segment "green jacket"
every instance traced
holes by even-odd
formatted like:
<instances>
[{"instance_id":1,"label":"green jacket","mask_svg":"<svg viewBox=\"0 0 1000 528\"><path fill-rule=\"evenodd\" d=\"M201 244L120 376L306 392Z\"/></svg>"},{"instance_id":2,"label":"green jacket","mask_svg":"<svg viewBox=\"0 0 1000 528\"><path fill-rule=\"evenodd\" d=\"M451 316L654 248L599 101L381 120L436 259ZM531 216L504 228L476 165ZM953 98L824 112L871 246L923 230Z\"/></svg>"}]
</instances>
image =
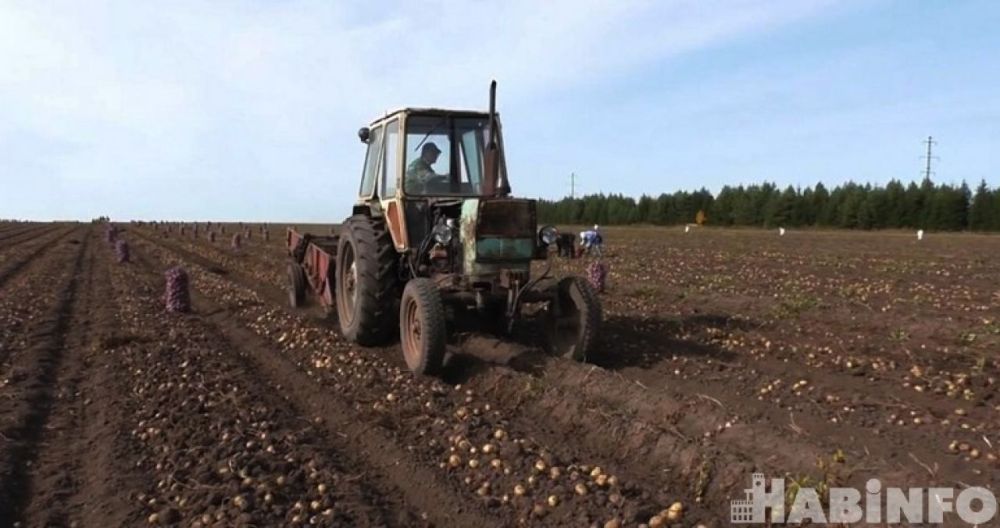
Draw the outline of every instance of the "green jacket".
<instances>
[{"instance_id":1,"label":"green jacket","mask_svg":"<svg viewBox=\"0 0 1000 528\"><path fill-rule=\"evenodd\" d=\"M408 190L421 189L428 179L438 175L426 161L422 157L418 157L409 164L405 176L405 186Z\"/></svg>"}]
</instances>

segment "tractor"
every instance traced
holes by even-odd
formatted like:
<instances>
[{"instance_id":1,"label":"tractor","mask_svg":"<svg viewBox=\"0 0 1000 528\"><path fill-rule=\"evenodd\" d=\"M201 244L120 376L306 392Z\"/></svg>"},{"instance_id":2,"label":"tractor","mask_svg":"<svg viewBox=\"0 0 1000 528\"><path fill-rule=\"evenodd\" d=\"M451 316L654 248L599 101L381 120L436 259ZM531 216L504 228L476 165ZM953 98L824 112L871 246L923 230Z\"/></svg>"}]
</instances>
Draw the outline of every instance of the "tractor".
<instances>
[{"instance_id":1,"label":"tractor","mask_svg":"<svg viewBox=\"0 0 1000 528\"><path fill-rule=\"evenodd\" d=\"M335 311L343 337L364 346L384 345L398 334L406 365L416 374L436 375L444 364L449 329L457 313L470 314L500 334L509 333L520 318L536 320L549 353L584 362L593 353L602 317L599 297L587 281L578 276L552 277L549 251L559 235L554 226L538 226L535 200L513 197L506 167L500 121L496 111L496 81L490 85L489 112L422 108L407 108L391 112L360 129L358 135L367 150L354 209L335 235L310 235L289 228L286 241L291 261L288 267L290 304L301 307L309 289L329 311ZM532 272L532 261L539 261L537 273Z\"/></svg>"}]
</instances>

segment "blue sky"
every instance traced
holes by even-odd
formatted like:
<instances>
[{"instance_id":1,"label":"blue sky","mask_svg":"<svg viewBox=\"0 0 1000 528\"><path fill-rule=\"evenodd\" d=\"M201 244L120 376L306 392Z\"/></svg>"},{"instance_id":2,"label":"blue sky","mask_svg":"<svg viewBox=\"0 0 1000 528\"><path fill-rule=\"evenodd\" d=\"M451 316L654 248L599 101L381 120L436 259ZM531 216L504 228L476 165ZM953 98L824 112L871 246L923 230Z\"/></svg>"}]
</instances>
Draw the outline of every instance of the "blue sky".
<instances>
[{"instance_id":1,"label":"blue sky","mask_svg":"<svg viewBox=\"0 0 1000 528\"><path fill-rule=\"evenodd\" d=\"M931 133L938 141L937 181L1000 184L1000 3L989 1L660 0L636 1L376 2L280 1L77 2L0 0L0 218L87 219L104 214L120 219L339 221L347 214L358 184L363 152L356 129L388 109L403 106L485 107L489 80L496 77L513 187L518 195L557 198L569 193L569 173L578 174L578 192L659 193L770 180L782 185L836 184L849 180L877 183L920 178L922 141Z\"/></svg>"}]
</instances>

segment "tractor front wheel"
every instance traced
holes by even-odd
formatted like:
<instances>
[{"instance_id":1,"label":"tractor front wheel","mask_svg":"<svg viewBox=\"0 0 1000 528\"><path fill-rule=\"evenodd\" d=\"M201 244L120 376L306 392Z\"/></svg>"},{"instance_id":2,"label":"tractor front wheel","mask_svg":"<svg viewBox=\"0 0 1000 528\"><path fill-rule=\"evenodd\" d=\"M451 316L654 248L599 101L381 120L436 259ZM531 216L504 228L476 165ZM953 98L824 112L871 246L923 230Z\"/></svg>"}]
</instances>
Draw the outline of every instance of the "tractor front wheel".
<instances>
[{"instance_id":1,"label":"tractor front wheel","mask_svg":"<svg viewBox=\"0 0 1000 528\"><path fill-rule=\"evenodd\" d=\"M557 290L544 319L546 347L551 354L579 361L585 361L590 357L596 342L602 318L600 303L596 293L587 281L579 277L566 277L558 283Z\"/></svg>"},{"instance_id":2,"label":"tractor front wheel","mask_svg":"<svg viewBox=\"0 0 1000 528\"><path fill-rule=\"evenodd\" d=\"M432 375L439 371L443 363L446 345L446 324L444 307L437 287L432 280L425 278L415 278L406 283L400 304L400 333L402 349L407 366L417 375Z\"/></svg>"}]
</instances>

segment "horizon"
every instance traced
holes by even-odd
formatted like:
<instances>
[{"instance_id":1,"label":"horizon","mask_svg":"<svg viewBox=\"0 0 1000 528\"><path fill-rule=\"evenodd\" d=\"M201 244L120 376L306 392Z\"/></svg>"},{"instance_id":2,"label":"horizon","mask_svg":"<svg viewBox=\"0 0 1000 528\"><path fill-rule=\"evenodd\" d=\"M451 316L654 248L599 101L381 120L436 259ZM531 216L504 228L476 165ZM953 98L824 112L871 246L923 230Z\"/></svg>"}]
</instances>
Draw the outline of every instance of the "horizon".
<instances>
[{"instance_id":1,"label":"horizon","mask_svg":"<svg viewBox=\"0 0 1000 528\"><path fill-rule=\"evenodd\" d=\"M945 4L882 1L588 2L466 4L458 2L355 7L307 0L288 4L172 2L169 9L121 2L83 6L72 3L0 3L0 134L0 217L34 220L94 218L338 223L350 212L365 152L354 131L385 111L399 106L485 108L489 81L495 77L514 194L555 201L570 195L570 173L577 174L576 195L617 194L636 198L706 188L716 197L722 188L773 183L779 188L834 187L850 182L877 186L923 180L926 137L935 137L934 183L1000 186L1000 100L993 92L1000 75L991 60L1000 50L1000 37L993 29L1000 7L985 1ZM487 29L470 41L467 20L490 20ZM403 43L406 55L385 49L388 41Z\"/></svg>"}]
</instances>

